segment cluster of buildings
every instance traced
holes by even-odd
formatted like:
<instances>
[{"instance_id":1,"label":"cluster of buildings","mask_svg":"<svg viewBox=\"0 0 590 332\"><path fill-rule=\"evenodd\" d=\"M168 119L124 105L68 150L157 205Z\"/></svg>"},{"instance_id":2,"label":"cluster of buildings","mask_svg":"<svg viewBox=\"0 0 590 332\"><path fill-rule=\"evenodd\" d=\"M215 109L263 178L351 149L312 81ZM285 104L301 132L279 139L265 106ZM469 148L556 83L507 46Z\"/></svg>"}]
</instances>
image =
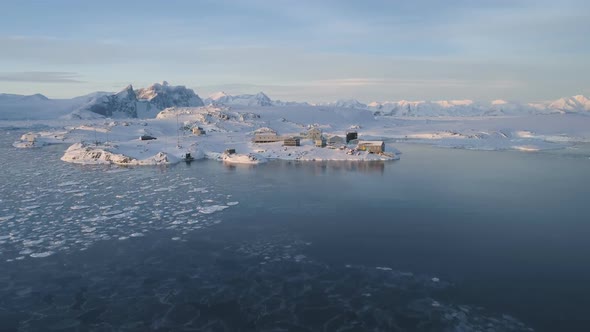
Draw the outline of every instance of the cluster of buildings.
<instances>
[{"instance_id":1,"label":"cluster of buildings","mask_svg":"<svg viewBox=\"0 0 590 332\"><path fill-rule=\"evenodd\" d=\"M366 151L370 153L380 154L385 151L385 146L383 141L358 141L358 133L355 131L347 131L345 136L334 135L326 137L319 128L314 127L296 136L282 136L271 130L266 130L262 132L256 132L252 141L255 143L267 143L280 142L282 141L284 146L300 146L301 142L301 139L308 139L313 141L316 147L341 147L347 145L356 145L356 149L362 151Z\"/></svg>"}]
</instances>

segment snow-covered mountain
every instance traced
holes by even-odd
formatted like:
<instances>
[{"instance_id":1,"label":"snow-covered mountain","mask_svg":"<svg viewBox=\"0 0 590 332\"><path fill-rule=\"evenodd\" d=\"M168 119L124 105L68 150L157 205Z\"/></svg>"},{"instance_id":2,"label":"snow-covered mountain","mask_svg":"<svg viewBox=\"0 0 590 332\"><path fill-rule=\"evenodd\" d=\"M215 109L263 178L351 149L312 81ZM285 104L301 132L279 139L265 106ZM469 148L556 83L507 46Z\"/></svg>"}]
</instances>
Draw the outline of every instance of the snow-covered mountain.
<instances>
[{"instance_id":1,"label":"snow-covered mountain","mask_svg":"<svg viewBox=\"0 0 590 332\"><path fill-rule=\"evenodd\" d=\"M571 112L579 112L590 111L590 100L586 97L582 95L577 95L571 97L561 98L550 103L547 108L551 109L556 110L568 113Z\"/></svg>"},{"instance_id":2,"label":"snow-covered mountain","mask_svg":"<svg viewBox=\"0 0 590 332\"><path fill-rule=\"evenodd\" d=\"M84 111L88 111L107 117L137 117L137 104L138 100L131 84L126 87L126 88L115 94L98 96L92 99L79 110Z\"/></svg>"},{"instance_id":3,"label":"snow-covered mountain","mask_svg":"<svg viewBox=\"0 0 590 332\"><path fill-rule=\"evenodd\" d=\"M324 106L340 108L369 110L378 116L405 116L412 117L461 116L491 116L537 114L566 113L578 113L590 111L590 100L582 95L563 98L554 101L535 103L523 103L501 100L495 100L491 102L478 102L470 100L449 100L427 101L409 101L405 100L397 101L373 102L365 104L354 99L342 99L334 102L315 104L318 106Z\"/></svg>"},{"instance_id":4,"label":"snow-covered mountain","mask_svg":"<svg viewBox=\"0 0 590 332\"><path fill-rule=\"evenodd\" d=\"M353 99L340 99L338 100L333 102L321 103L315 105L320 106L335 107L339 108L360 109L369 109L367 105L358 101L359 100Z\"/></svg>"},{"instance_id":5,"label":"snow-covered mountain","mask_svg":"<svg viewBox=\"0 0 590 332\"><path fill-rule=\"evenodd\" d=\"M423 116L431 117L436 116L490 116L513 115L538 114L565 113L578 113L590 111L590 102L585 96L573 96L575 97L562 98L555 101L536 103L523 103L501 100L495 100L488 103L469 100L414 101L380 102L372 102L367 105L367 109L373 111L375 115L398 116L412 116L416 117Z\"/></svg>"},{"instance_id":6,"label":"snow-covered mountain","mask_svg":"<svg viewBox=\"0 0 590 332\"><path fill-rule=\"evenodd\" d=\"M172 86L165 82L154 84L146 88L134 90L131 85L117 93L98 92L70 99L51 99L39 94L27 96L10 94L0 94L0 120L39 120L62 118L126 117L153 118L162 110L171 107L196 107L208 105L245 106L257 107L276 106L316 106L349 109L367 110L378 116L436 117L441 116L495 116L564 113L581 113L590 115L590 99L582 95L561 98L553 101L526 103L502 100L495 100L491 102L479 102L468 100L410 101L403 100L397 101L373 102L366 104L354 99L343 99L330 103L312 104L297 102L272 101L263 91L255 94L230 95L223 92L213 94L203 101L194 91L183 86Z\"/></svg>"},{"instance_id":7,"label":"snow-covered mountain","mask_svg":"<svg viewBox=\"0 0 590 332\"><path fill-rule=\"evenodd\" d=\"M209 96L205 101L207 104L216 105L223 105L230 106L234 105L249 106L271 106L275 104L267 95L262 92L260 92L254 95L251 94L233 95L226 94L225 92L218 92Z\"/></svg>"},{"instance_id":8,"label":"snow-covered mountain","mask_svg":"<svg viewBox=\"0 0 590 332\"><path fill-rule=\"evenodd\" d=\"M156 83L146 88L138 89L135 93L138 100L144 102L148 102L151 106L162 110L169 107L195 107L204 106L202 99L191 89L189 89L184 86L171 86L165 80L161 83Z\"/></svg>"},{"instance_id":9,"label":"snow-covered mountain","mask_svg":"<svg viewBox=\"0 0 590 332\"><path fill-rule=\"evenodd\" d=\"M372 110L377 115L406 116L469 116L482 115L487 109L482 105L469 100L453 100L431 101L409 101L403 100L395 102L373 102L368 105L368 109Z\"/></svg>"},{"instance_id":10,"label":"snow-covered mountain","mask_svg":"<svg viewBox=\"0 0 590 332\"><path fill-rule=\"evenodd\" d=\"M137 118L135 117L148 118L155 117L156 114L162 110L169 107L195 107L204 106L203 102L200 98L194 91L183 86L171 86L165 81L162 83L156 83L146 88L136 90L130 85L116 94L98 96L88 101L89 102L74 113L80 117L84 117L85 111L89 111L107 117L126 117Z\"/></svg>"}]
</instances>

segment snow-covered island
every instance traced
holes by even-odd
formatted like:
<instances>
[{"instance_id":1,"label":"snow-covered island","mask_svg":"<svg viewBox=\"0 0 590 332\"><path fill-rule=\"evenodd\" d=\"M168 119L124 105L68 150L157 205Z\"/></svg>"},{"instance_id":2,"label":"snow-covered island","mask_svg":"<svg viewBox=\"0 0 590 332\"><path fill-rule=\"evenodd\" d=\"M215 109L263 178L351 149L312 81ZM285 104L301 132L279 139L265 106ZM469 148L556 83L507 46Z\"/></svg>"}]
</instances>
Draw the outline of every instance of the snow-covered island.
<instances>
[{"instance_id":1,"label":"snow-covered island","mask_svg":"<svg viewBox=\"0 0 590 332\"><path fill-rule=\"evenodd\" d=\"M488 104L465 101L408 102L404 101L363 104L353 99L315 105L306 103L273 101L263 93L233 96L218 92L203 101L193 90L163 82L138 90L130 86L117 93L98 93L69 100L51 100L38 95L19 98L13 95L0 95L0 114L7 114L10 121L0 121L0 125L37 128L42 124L42 130L31 130L13 144L18 148L37 147L49 144L69 144L62 157L63 161L84 164L155 165L207 158L237 164L258 164L274 159L309 161L342 160L366 161L399 159L400 152L394 148L397 142L430 144L435 146L484 150L510 150L533 151L573 147L577 144L590 142L590 101L582 95L549 102L520 104L496 100Z\"/></svg>"}]
</instances>

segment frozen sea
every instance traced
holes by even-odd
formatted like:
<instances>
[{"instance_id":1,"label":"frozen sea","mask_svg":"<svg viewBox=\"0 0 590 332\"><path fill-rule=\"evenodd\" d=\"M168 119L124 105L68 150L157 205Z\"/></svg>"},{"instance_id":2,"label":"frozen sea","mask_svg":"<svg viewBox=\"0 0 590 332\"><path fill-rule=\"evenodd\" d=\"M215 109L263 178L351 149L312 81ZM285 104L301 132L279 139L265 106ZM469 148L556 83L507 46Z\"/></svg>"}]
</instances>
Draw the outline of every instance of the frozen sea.
<instances>
[{"instance_id":1,"label":"frozen sea","mask_svg":"<svg viewBox=\"0 0 590 332\"><path fill-rule=\"evenodd\" d=\"M10 144L23 133L17 129L0 131L0 312L0 331L367 331L587 331L590 324L590 148L586 146L540 153L471 151L396 144L403 153L400 161L360 163L348 162L273 162L256 166L227 166L215 161L200 161L166 167L122 167L70 165L59 160L67 146L57 145L34 149L15 149Z\"/></svg>"}]
</instances>

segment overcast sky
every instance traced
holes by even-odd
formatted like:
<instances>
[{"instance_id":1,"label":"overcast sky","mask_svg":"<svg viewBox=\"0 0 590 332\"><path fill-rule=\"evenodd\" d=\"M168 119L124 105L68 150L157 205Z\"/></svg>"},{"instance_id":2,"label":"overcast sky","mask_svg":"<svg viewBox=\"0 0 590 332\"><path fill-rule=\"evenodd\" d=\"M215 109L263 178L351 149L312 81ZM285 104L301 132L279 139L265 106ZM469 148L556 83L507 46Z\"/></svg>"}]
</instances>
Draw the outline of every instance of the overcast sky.
<instances>
[{"instance_id":1,"label":"overcast sky","mask_svg":"<svg viewBox=\"0 0 590 332\"><path fill-rule=\"evenodd\" d=\"M202 96L221 90L231 94L263 91L274 99L320 102L346 98L356 98L365 102L377 100L470 99L480 100L505 99L523 101L545 100L578 94L590 94L590 0L525 1L509 0L319 1L244 0L166 1L77 1L55 0L50 1L2 0L0 6L0 92L24 94L41 93L51 97L70 97L97 91L117 91L130 83L139 88L164 79L175 85L186 85Z\"/></svg>"}]
</instances>

